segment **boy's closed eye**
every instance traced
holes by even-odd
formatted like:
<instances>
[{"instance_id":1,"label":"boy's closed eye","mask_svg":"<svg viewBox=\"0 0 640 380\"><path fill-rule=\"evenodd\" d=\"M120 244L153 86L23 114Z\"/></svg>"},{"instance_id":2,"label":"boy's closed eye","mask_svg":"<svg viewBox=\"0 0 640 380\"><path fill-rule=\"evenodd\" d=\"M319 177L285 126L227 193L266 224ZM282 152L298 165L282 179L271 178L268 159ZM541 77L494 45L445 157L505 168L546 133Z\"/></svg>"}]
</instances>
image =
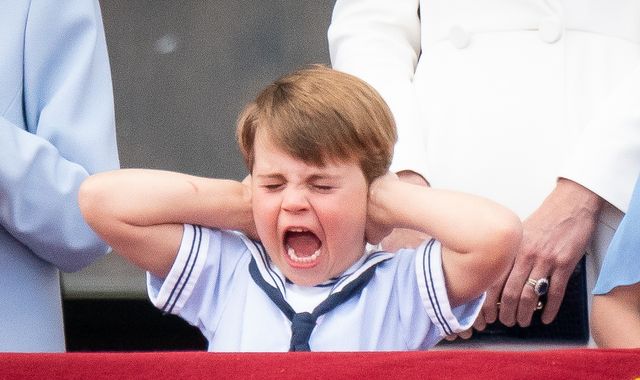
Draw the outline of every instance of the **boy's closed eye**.
<instances>
[{"instance_id":1,"label":"boy's closed eye","mask_svg":"<svg viewBox=\"0 0 640 380\"><path fill-rule=\"evenodd\" d=\"M276 191L281 189L284 187L284 183L265 183L267 184L262 184L261 187L268 191Z\"/></svg>"},{"instance_id":2,"label":"boy's closed eye","mask_svg":"<svg viewBox=\"0 0 640 380\"><path fill-rule=\"evenodd\" d=\"M332 191L337 187L333 185L317 184L312 184L308 186L313 190L322 193L327 193ZM283 189L285 185L284 183L268 183L260 185L263 188L268 191L277 191Z\"/></svg>"},{"instance_id":3,"label":"boy's closed eye","mask_svg":"<svg viewBox=\"0 0 640 380\"><path fill-rule=\"evenodd\" d=\"M336 186L335 185L325 184L311 184L312 189L315 191L322 193L328 193L336 189Z\"/></svg>"}]
</instances>

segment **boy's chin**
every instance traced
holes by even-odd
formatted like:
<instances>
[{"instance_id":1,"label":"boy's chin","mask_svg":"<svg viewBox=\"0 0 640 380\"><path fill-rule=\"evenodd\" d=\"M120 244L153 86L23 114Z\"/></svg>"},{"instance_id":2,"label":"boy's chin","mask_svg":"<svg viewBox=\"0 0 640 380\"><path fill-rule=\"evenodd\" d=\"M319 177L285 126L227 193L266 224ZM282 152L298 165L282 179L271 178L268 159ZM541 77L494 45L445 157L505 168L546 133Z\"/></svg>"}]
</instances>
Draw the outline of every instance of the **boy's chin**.
<instances>
[{"instance_id":1,"label":"boy's chin","mask_svg":"<svg viewBox=\"0 0 640 380\"><path fill-rule=\"evenodd\" d=\"M312 287L323 283L333 278L328 274L323 275L315 271L307 269L303 269L287 268L287 273L283 272L288 280L295 284L299 286Z\"/></svg>"},{"instance_id":2,"label":"boy's chin","mask_svg":"<svg viewBox=\"0 0 640 380\"><path fill-rule=\"evenodd\" d=\"M329 280L329 278L323 279L325 278L318 278L316 277L312 278L305 276L287 276L287 279L296 285L301 286L312 287L320 284Z\"/></svg>"}]
</instances>

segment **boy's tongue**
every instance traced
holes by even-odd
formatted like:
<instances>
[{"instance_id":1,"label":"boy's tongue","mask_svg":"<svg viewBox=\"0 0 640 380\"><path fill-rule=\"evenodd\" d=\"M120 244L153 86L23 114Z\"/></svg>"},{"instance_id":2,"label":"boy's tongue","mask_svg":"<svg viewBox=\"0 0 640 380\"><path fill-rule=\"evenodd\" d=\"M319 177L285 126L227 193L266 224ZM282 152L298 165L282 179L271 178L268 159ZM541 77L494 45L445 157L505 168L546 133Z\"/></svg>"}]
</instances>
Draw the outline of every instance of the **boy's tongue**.
<instances>
[{"instance_id":1,"label":"boy's tongue","mask_svg":"<svg viewBox=\"0 0 640 380\"><path fill-rule=\"evenodd\" d=\"M293 248L297 257L307 257L313 255L320 247L320 242L318 238L313 233L309 232L293 232L291 231L286 234L285 241L286 246Z\"/></svg>"}]
</instances>

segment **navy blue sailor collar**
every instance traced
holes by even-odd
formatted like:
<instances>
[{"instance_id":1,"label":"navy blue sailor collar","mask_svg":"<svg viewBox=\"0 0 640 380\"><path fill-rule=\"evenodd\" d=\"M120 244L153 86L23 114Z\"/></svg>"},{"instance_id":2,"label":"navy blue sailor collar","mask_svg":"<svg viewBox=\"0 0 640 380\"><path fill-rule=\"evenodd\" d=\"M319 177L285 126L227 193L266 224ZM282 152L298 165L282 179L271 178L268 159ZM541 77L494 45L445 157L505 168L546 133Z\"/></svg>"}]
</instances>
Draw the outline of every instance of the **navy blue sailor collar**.
<instances>
[{"instance_id":1,"label":"navy blue sailor collar","mask_svg":"<svg viewBox=\"0 0 640 380\"><path fill-rule=\"evenodd\" d=\"M370 268L392 258L394 254L375 249L364 252L362 257L341 275L317 285L317 287L332 287L330 294L339 292L347 285L356 279ZM243 235L240 235L248 248L255 262L261 277L270 285L279 290L286 300L286 284L292 284L272 262L267 253L263 245L258 241L254 241Z\"/></svg>"}]
</instances>

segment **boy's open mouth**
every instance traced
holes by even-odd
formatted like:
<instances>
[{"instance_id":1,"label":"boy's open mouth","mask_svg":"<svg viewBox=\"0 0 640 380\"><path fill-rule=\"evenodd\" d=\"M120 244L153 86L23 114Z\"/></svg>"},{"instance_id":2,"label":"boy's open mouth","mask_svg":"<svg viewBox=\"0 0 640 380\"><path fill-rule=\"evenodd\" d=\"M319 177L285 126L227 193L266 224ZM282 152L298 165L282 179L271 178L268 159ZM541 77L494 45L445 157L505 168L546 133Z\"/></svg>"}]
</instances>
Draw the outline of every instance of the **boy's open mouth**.
<instances>
[{"instance_id":1,"label":"boy's open mouth","mask_svg":"<svg viewBox=\"0 0 640 380\"><path fill-rule=\"evenodd\" d=\"M292 228L287 230L284 237L284 244L288 257L293 263L305 266L314 265L320 254L321 242L319 238L312 232L303 228Z\"/></svg>"}]
</instances>

